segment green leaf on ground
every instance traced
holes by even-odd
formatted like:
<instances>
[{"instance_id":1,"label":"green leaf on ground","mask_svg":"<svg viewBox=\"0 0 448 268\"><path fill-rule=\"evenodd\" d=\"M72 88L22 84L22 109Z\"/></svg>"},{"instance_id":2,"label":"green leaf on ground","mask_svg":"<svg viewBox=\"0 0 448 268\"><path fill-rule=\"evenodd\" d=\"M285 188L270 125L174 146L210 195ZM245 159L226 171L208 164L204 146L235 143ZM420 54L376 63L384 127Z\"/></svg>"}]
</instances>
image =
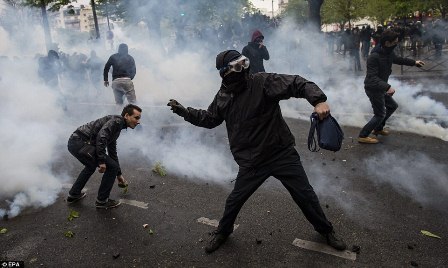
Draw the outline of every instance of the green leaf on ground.
<instances>
[{"instance_id":1,"label":"green leaf on ground","mask_svg":"<svg viewBox=\"0 0 448 268\"><path fill-rule=\"evenodd\" d=\"M74 235L75 234L71 231L68 231L64 233L65 237L72 238Z\"/></svg>"},{"instance_id":2,"label":"green leaf on ground","mask_svg":"<svg viewBox=\"0 0 448 268\"><path fill-rule=\"evenodd\" d=\"M8 230L5 228L0 228L0 234L6 234Z\"/></svg>"},{"instance_id":3,"label":"green leaf on ground","mask_svg":"<svg viewBox=\"0 0 448 268\"><path fill-rule=\"evenodd\" d=\"M79 216L79 212L78 212L74 210L70 210L70 213L68 217L66 218L70 221L71 221L75 218L78 218Z\"/></svg>"},{"instance_id":4,"label":"green leaf on ground","mask_svg":"<svg viewBox=\"0 0 448 268\"><path fill-rule=\"evenodd\" d=\"M121 193L126 194L128 193L128 186L127 186L123 188L123 192Z\"/></svg>"},{"instance_id":5,"label":"green leaf on ground","mask_svg":"<svg viewBox=\"0 0 448 268\"><path fill-rule=\"evenodd\" d=\"M427 236L435 238L441 239L441 237L430 232L425 230L421 230L421 233Z\"/></svg>"},{"instance_id":6,"label":"green leaf on ground","mask_svg":"<svg viewBox=\"0 0 448 268\"><path fill-rule=\"evenodd\" d=\"M156 162L155 166L152 169L153 172L163 177L167 175L166 169L165 168L160 162Z\"/></svg>"},{"instance_id":7,"label":"green leaf on ground","mask_svg":"<svg viewBox=\"0 0 448 268\"><path fill-rule=\"evenodd\" d=\"M150 235L154 234L153 230L151 229L149 229L149 233Z\"/></svg>"}]
</instances>

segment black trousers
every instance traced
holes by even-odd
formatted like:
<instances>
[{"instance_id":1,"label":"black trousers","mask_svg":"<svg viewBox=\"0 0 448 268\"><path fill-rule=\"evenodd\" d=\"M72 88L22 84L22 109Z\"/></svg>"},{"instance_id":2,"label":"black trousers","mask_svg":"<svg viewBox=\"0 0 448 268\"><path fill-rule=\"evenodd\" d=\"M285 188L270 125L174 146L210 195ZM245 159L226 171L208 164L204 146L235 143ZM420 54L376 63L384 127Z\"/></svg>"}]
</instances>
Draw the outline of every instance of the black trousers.
<instances>
[{"instance_id":1,"label":"black trousers","mask_svg":"<svg viewBox=\"0 0 448 268\"><path fill-rule=\"evenodd\" d=\"M363 128L360 132L359 137L365 137L369 136L372 131L379 131L383 130L384 126L385 126L386 122L389 118L395 111L398 107L398 105L395 101L392 96L388 95L383 92L373 92L366 90L366 93L371 103L373 109L374 115L370 120Z\"/></svg>"},{"instance_id":2,"label":"black trousers","mask_svg":"<svg viewBox=\"0 0 448 268\"><path fill-rule=\"evenodd\" d=\"M96 170L98 166L97 162L86 158L79 154L78 152L83 146L85 142L80 137L73 133L68 142L68 149L70 153L74 156L84 165L84 169L81 171L72 187L69 192L69 196L76 197L80 195L82 190L90 178ZM106 156L106 170L102 177L102 180L98 192L97 200L101 202L107 201L114 184L116 178L119 171L119 166L117 162L107 155Z\"/></svg>"},{"instance_id":3,"label":"black trousers","mask_svg":"<svg viewBox=\"0 0 448 268\"><path fill-rule=\"evenodd\" d=\"M320 205L318 198L309 182L306 174L300 161L300 157L295 148L292 147L287 149L282 156L271 162L258 168L240 168L236 180L234 188L226 200L224 215L220 221L217 232L228 235L233 232L233 225L240 210L244 204L249 198L262 184L267 179L272 176L280 180L304 214L307 219L313 226L316 231L323 234L330 233L333 229L332 224L328 221Z\"/></svg>"}]
</instances>

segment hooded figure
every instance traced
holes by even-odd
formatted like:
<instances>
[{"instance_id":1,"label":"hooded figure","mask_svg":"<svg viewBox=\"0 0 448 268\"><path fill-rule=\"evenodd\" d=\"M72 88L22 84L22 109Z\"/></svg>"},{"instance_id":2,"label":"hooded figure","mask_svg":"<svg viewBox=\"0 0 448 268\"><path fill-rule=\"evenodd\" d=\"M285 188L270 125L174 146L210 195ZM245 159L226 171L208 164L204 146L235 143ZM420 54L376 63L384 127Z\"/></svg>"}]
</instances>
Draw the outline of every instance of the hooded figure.
<instances>
[{"instance_id":1,"label":"hooded figure","mask_svg":"<svg viewBox=\"0 0 448 268\"><path fill-rule=\"evenodd\" d=\"M112 77L112 88L114 93L115 99L116 104L123 105L123 96L127 96L126 97L129 103L136 103L136 97L134 87L132 80L135 76L136 72L136 67L135 62L133 57L128 54L128 48L127 44L119 44L118 53L114 54L110 57L105 65L103 73L104 82L104 86L109 86L108 78L108 74L111 66L113 68Z\"/></svg>"},{"instance_id":2,"label":"hooded figure","mask_svg":"<svg viewBox=\"0 0 448 268\"><path fill-rule=\"evenodd\" d=\"M46 84L52 87L57 87L59 82L58 77L59 72L60 74L61 65L59 61L59 57L58 53L54 50L49 50L47 55L48 56L39 58L38 65L38 72L39 76L43 79Z\"/></svg>"},{"instance_id":3,"label":"hooded figure","mask_svg":"<svg viewBox=\"0 0 448 268\"><path fill-rule=\"evenodd\" d=\"M251 42L243 48L242 53L245 56L250 59L251 65L250 72L251 74L261 72L265 72L264 63L263 65L263 60L269 60L270 56L268 51L265 45L263 44L264 38L263 34L259 30L255 30L252 35Z\"/></svg>"},{"instance_id":4,"label":"hooded figure","mask_svg":"<svg viewBox=\"0 0 448 268\"><path fill-rule=\"evenodd\" d=\"M379 141L376 136L381 135L385 136L390 134L388 130L384 129L386 122L398 107L398 105L392 97L396 90L387 82L392 71L392 64L422 67L424 62L407 58L400 57L394 54L394 50L399 42L398 34L392 30L388 29L382 33L379 43L372 51L367 60L367 70L364 82L365 92L371 103L373 109L374 115L368 123L363 128L360 132L358 138L358 143L371 144L377 144ZM371 134L376 135L371 137Z\"/></svg>"},{"instance_id":5,"label":"hooded figure","mask_svg":"<svg viewBox=\"0 0 448 268\"><path fill-rule=\"evenodd\" d=\"M279 102L291 98L306 98L309 103L314 106L321 119L329 115L329 107L326 103L326 96L316 84L297 75L289 75L270 73L249 74L249 62L246 57L234 50L228 50L218 54L216 58L216 66L222 79L220 88L207 110L196 109L190 107L186 108L172 98L168 104L175 113L194 125L210 129L216 127L225 122L231 152L239 167L234 189L227 198L224 214L217 229L213 233L213 237L205 249L206 253L211 253L220 247L232 232L235 221L241 208L248 199L266 179L272 176L278 179L283 183L314 229L325 237L329 245L342 251L347 245L340 239L336 237L332 225L327 219L319 203L318 198L309 182L300 160L299 154L294 147L295 140L281 113Z\"/></svg>"}]
</instances>

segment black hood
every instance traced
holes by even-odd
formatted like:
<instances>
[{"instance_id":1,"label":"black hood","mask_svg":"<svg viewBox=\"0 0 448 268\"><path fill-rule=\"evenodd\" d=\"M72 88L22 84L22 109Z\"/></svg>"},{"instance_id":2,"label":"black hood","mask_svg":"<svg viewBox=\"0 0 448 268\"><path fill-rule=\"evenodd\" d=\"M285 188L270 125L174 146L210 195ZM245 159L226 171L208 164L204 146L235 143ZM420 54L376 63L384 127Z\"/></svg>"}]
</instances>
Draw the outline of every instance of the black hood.
<instances>
[{"instance_id":1,"label":"black hood","mask_svg":"<svg viewBox=\"0 0 448 268\"><path fill-rule=\"evenodd\" d=\"M120 54L127 55L128 53L128 48L127 44L122 43L122 44L119 45L118 52Z\"/></svg>"}]
</instances>

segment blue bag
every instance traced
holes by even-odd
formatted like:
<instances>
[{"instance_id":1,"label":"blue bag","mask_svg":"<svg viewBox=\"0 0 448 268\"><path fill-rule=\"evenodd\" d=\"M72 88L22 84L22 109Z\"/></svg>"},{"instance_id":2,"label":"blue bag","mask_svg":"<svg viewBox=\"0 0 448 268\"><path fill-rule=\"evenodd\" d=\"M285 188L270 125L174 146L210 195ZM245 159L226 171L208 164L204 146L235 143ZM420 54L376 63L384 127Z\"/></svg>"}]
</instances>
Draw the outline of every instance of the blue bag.
<instances>
[{"instance_id":1,"label":"blue bag","mask_svg":"<svg viewBox=\"0 0 448 268\"><path fill-rule=\"evenodd\" d=\"M310 117L311 125L308 138L308 149L313 152L319 151L317 145L321 148L326 150L335 151L333 152L339 151L342 145L342 141L344 137L344 133L337 122L335 118L329 115L323 120L319 120L318 114L314 112ZM313 134L317 131L317 144L316 143L315 135Z\"/></svg>"}]
</instances>

